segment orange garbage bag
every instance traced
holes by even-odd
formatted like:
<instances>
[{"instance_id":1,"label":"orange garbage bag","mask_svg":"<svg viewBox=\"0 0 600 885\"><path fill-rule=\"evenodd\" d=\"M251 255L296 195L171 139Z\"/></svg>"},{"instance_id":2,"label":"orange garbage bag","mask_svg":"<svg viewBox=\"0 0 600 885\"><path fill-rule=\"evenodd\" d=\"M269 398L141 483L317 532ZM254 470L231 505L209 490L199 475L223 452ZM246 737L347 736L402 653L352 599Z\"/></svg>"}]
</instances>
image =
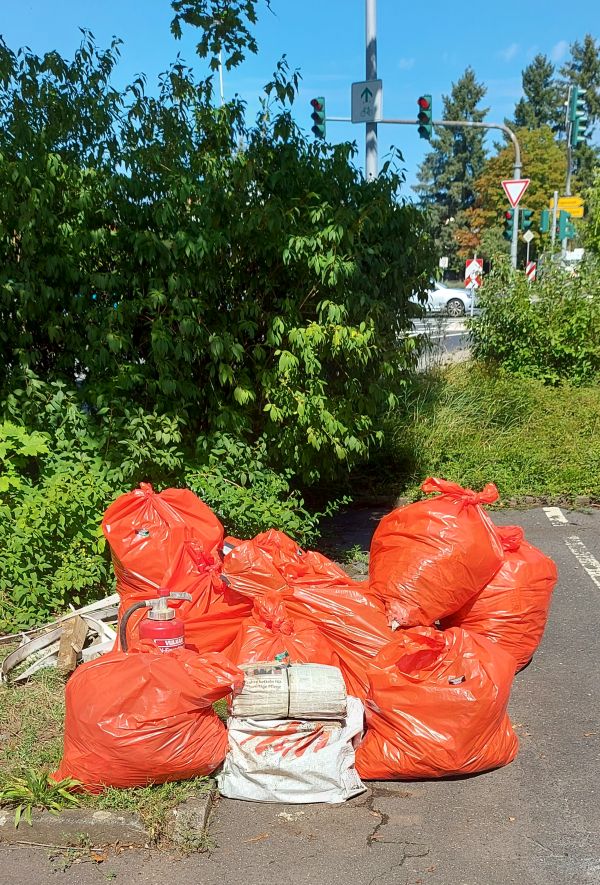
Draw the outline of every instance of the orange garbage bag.
<instances>
[{"instance_id":1,"label":"orange garbage bag","mask_svg":"<svg viewBox=\"0 0 600 885\"><path fill-rule=\"evenodd\" d=\"M277 656L285 654L292 663L312 663L339 666L338 660L330 645L315 624L305 619L290 616L282 595L276 592L270 592L265 595L254 599L252 616L244 621L232 645L223 652L235 664L241 664L272 660Z\"/></svg>"},{"instance_id":2,"label":"orange garbage bag","mask_svg":"<svg viewBox=\"0 0 600 885\"><path fill-rule=\"evenodd\" d=\"M429 627L418 627L401 631L377 657L370 671L370 687L366 702L367 735L356 751L356 766L360 776L367 779L408 780L470 774L502 766L512 761L517 753L518 741L506 712L514 671L514 661L510 655L484 638L458 628L442 631Z\"/></svg>"},{"instance_id":3,"label":"orange garbage bag","mask_svg":"<svg viewBox=\"0 0 600 885\"><path fill-rule=\"evenodd\" d=\"M99 792L106 786L125 788L208 775L223 761L227 750L227 734L224 726L212 709L212 703L243 686L243 673L221 654L201 656L183 648L164 654L146 643L130 653L114 651L77 669L66 685L66 714L63 759L53 777L58 780L67 777L76 778L88 792Z\"/></svg>"},{"instance_id":4,"label":"orange garbage bag","mask_svg":"<svg viewBox=\"0 0 600 885\"><path fill-rule=\"evenodd\" d=\"M120 597L119 619L133 603L156 597L179 555L185 540L192 539L209 555L216 556L223 539L223 527L213 512L192 492L186 489L167 489L157 494L149 483L142 483L139 488L120 496L109 506L104 515L102 529L110 547L117 581L117 591ZM143 611L135 612L128 626L128 633L135 637L137 625L144 615Z\"/></svg>"},{"instance_id":5,"label":"orange garbage bag","mask_svg":"<svg viewBox=\"0 0 600 885\"><path fill-rule=\"evenodd\" d=\"M184 542L165 577L164 586L171 591L190 593L192 600L171 601L168 606L174 608L185 627L185 645L201 654L214 651L222 651L234 641L242 624L252 614L252 601L231 589L221 579L222 560L216 549L211 553L205 552L198 540L189 540ZM135 624L136 611L130 620Z\"/></svg>"},{"instance_id":6,"label":"orange garbage bag","mask_svg":"<svg viewBox=\"0 0 600 885\"><path fill-rule=\"evenodd\" d=\"M441 479L429 478L421 486L426 493L440 492L435 498L420 501L392 511L381 520L371 542L369 573L370 590L386 604L390 620L403 627L432 625L436 621L455 612L481 591L499 569L503 560L502 546L494 525L480 505L497 501L498 493L494 484L489 484L479 493Z\"/></svg>"},{"instance_id":7,"label":"orange garbage bag","mask_svg":"<svg viewBox=\"0 0 600 885\"><path fill-rule=\"evenodd\" d=\"M471 600L456 613L443 620L442 627L459 626L486 637L513 655L516 661L517 670L523 668L531 659L541 641L547 621L553 590L557 580L557 568L552 560L525 540L523 531L518 525L497 528L504 550L504 562L500 569L478 596Z\"/></svg>"},{"instance_id":8,"label":"orange garbage bag","mask_svg":"<svg viewBox=\"0 0 600 885\"><path fill-rule=\"evenodd\" d=\"M349 695L364 699L368 687L367 668L369 662L392 637L383 605L370 595L366 582L355 582L335 564L320 554L301 550L294 541L281 532L272 530L235 547L224 557L223 576L232 589L248 597L262 596L270 590L282 594L290 616L306 619L317 626L337 655Z\"/></svg>"}]
</instances>

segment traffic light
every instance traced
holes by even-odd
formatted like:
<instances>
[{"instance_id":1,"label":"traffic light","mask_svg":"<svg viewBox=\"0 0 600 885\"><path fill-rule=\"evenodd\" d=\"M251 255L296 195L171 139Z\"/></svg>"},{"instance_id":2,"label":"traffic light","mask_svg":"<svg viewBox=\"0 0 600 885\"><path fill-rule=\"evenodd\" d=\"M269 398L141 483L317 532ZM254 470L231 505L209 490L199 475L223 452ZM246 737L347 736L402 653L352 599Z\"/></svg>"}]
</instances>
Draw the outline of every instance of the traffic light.
<instances>
[{"instance_id":1,"label":"traffic light","mask_svg":"<svg viewBox=\"0 0 600 885\"><path fill-rule=\"evenodd\" d=\"M525 209L521 213L521 228L524 233L531 228L532 224L533 210Z\"/></svg>"},{"instance_id":2,"label":"traffic light","mask_svg":"<svg viewBox=\"0 0 600 885\"><path fill-rule=\"evenodd\" d=\"M432 122L432 96L429 94L418 97L418 107L419 109L417 118L419 123L418 130L419 136L428 140L431 139L433 129Z\"/></svg>"},{"instance_id":3,"label":"traffic light","mask_svg":"<svg viewBox=\"0 0 600 885\"><path fill-rule=\"evenodd\" d=\"M540 215L540 233L545 233L549 232L550 228L550 213L548 209L542 209Z\"/></svg>"},{"instance_id":4,"label":"traffic light","mask_svg":"<svg viewBox=\"0 0 600 885\"><path fill-rule=\"evenodd\" d=\"M326 135L326 121L325 98L321 96L312 99L310 103L313 110L311 117L313 121L312 131L318 139L325 139Z\"/></svg>"},{"instance_id":5,"label":"traffic light","mask_svg":"<svg viewBox=\"0 0 600 885\"><path fill-rule=\"evenodd\" d=\"M572 147L576 147L585 140L588 135L586 131L588 123L588 114L586 109L585 94L585 90L578 87L572 87L570 104L569 109L569 119L571 124L570 133L570 143Z\"/></svg>"},{"instance_id":6,"label":"traffic light","mask_svg":"<svg viewBox=\"0 0 600 885\"><path fill-rule=\"evenodd\" d=\"M503 235L506 240L512 241L513 237L514 229L514 217L515 213L513 209L509 209L504 212L504 231Z\"/></svg>"},{"instance_id":7,"label":"traffic light","mask_svg":"<svg viewBox=\"0 0 600 885\"><path fill-rule=\"evenodd\" d=\"M561 210L558 217L558 240L571 239L575 236L575 228L571 220L571 216L569 212Z\"/></svg>"}]
</instances>

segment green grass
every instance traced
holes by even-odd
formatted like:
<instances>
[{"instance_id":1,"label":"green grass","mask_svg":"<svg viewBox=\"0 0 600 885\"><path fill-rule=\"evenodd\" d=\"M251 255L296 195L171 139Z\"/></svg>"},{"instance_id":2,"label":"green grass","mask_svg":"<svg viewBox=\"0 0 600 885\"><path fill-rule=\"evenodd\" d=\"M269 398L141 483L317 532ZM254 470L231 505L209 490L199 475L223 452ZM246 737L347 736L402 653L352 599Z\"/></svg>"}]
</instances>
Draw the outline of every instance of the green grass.
<instances>
[{"instance_id":1,"label":"green grass","mask_svg":"<svg viewBox=\"0 0 600 885\"><path fill-rule=\"evenodd\" d=\"M31 772L46 773L55 769L61 759L64 721L64 682L55 669L40 670L26 685L0 685L0 791L14 789L20 778L31 779ZM164 841L169 810L187 798L198 795L212 787L212 779L199 777L191 780L130 789L108 788L99 796L80 795L81 804L99 809L123 810L137 812L144 822L154 845ZM224 714L222 703L217 713Z\"/></svg>"},{"instance_id":2,"label":"green grass","mask_svg":"<svg viewBox=\"0 0 600 885\"><path fill-rule=\"evenodd\" d=\"M472 363L453 367L433 376L424 376L407 395L402 416L393 420L388 431L390 442L386 457L386 478L397 493L416 497L421 480L429 475L439 475L473 488L479 488L489 481L495 482L504 501L529 496L568 504L577 495L588 495L592 501L600 501L600 387L548 387L537 381L518 379L506 374L493 374Z\"/></svg>"}]
</instances>

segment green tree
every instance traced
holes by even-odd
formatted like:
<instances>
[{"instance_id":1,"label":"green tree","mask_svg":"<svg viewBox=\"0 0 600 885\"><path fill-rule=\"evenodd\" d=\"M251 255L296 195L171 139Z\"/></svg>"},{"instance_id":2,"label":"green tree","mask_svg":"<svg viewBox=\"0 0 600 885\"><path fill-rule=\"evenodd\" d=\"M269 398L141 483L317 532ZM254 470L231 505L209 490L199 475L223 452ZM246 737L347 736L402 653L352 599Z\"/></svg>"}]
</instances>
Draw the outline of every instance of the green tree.
<instances>
[{"instance_id":1,"label":"green tree","mask_svg":"<svg viewBox=\"0 0 600 885\"><path fill-rule=\"evenodd\" d=\"M546 125L556 130L564 121L564 109L562 105L561 90L554 78L555 68L549 59L543 54L538 54L524 70L522 76L522 81L524 96L518 102L515 108L514 119L514 127L533 129Z\"/></svg>"},{"instance_id":2,"label":"green tree","mask_svg":"<svg viewBox=\"0 0 600 885\"><path fill-rule=\"evenodd\" d=\"M432 151L427 155L418 172L419 183L415 187L422 205L428 208L438 255L449 255L451 269L459 269L458 245L453 232L464 225L465 212L475 204L476 196L475 182L484 167L486 153L484 144L485 134L483 130L464 128L444 128L437 132L431 143ZM443 120L483 121L488 109L478 107L486 92L485 86L478 82L472 68L468 67L460 79L452 85L450 96L443 96Z\"/></svg>"},{"instance_id":3,"label":"green tree","mask_svg":"<svg viewBox=\"0 0 600 885\"><path fill-rule=\"evenodd\" d=\"M509 251L509 244L501 238L503 227L503 212L509 208L506 197L500 183L504 179L513 177L514 149L511 143L488 159L475 184L477 195L475 204L466 214L466 225L456 233L463 255L468 255L475 249L486 257L491 257L499 251ZM530 179L530 184L521 202L521 207L534 210L534 224L532 230L537 235L536 243L541 244L542 240L537 232L541 210L547 207L555 190L561 191L564 183L566 152L564 143L557 142L551 129L547 125L534 129L521 129L516 132L522 151L523 174Z\"/></svg>"},{"instance_id":4,"label":"green tree","mask_svg":"<svg viewBox=\"0 0 600 885\"><path fill-rule=\"evenodd\" d=\"M585 102L590 128L594 128L600 120L600 43L590 34L586 34L583 40L574 42L570 47L571 58L561 69L565 101L569 86L576 86L585 91ZM600 154L598 143L582 142L574 151L574 165L579 179L583 187L590 187L594 179L594 168L598 165Z\"/></svg>"}]
</instances>

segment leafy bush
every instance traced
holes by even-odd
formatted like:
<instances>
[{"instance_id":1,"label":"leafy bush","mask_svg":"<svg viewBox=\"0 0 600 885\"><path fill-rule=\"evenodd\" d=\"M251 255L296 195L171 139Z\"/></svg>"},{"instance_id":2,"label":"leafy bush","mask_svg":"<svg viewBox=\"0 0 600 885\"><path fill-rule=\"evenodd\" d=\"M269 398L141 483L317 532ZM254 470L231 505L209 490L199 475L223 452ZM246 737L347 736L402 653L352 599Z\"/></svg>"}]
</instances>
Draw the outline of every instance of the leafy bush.
<instances>
[{"instance_id":1,"label":"leafy bush","mask_svg":"<svg viewBox=\"0 0 600 885\"><path fill-rule=\"evenodd\" d=\"M579 267L576 275L570 275L556 267L546 267L540 279L531 285L522 273L500 266L487 280L480 298L482 315L470 322L474 356L493 366L501 366L519 378L536 378L550 385L567 381L577 384L585 384L595 379L600 371L600 277L598 263L589 259Z\"/></svg>"},{"instance_id":2,"label":"leafy bush","mask_svg":"<svg viewBox=\"0 0 600 885\"><path fill-rule=\"evenodd\" d=\"M598 433L598 416L600 412L600 391L599 387L548 386L539 381L515 377L506 372L495 373L473 364L464 364L453 368L436 377L423 377L406 398L406 410L395 419L390 434L392 440L387 472L396 474L396 492L418 496L421 479L429 475L439 475L473 488L479 488L491 480L497 484L503 500L531 495L569 501L579 494L600 502L600 437Z\"/></svg>"},{"instance_id":3,"label":"leafy bush","mask_svg":"<svg viewBox=\"0 0 600 885\"><path fill-rule=\"evenodd\" d=\"M101 515L112 499L145 479L159 489L169 486L189 486L215 510L229 533L248 538L273 526L287 532L304 545L313 542L318 535L319 513L310 512L292 482L292 471L275 470L268 465L266 440L260 439L253 447L224 434L198 440L195 452L183 449L179 420L167 415L146 414L139 407L120 414L112 407L110 416L89 410L76 390L68 390L62 382L45 384L28 373L0 410L7 417L0 425L0 600L0 633L30 626L65 609L68 603L79 605L110 592L113 582L108 551L100 528ZM338 505L334 501L324 512L330 512Z\"/></svg>"},{"instance_id":4,"label":"leafy bush","mask_svg":"<svg viewBox=\"0 0 600 885\"><path fill-rule=\"evenodd\" d=\"M380 438L379 418L395 401L416 361L415 338L398 339L407 322L407 298L429 278L433 258L421 213L397 198L404 177L389 163L375 182L366 182L353 163L352 145L324 146L306 138L289 113L300 79L281 62L268 85L258 124L247 127L242 103L234 100L220 110L212 107L210 82L195 82L190 69L178 62L161 77L158 96L146 95L142 77L120 93L110 83L119 43L101 52L88 34L72 62L52 52L41 58L24 49L15 54L0 42L0 357L7 370L0 396L7 396L25 367L45 381L63 381L70 389L77 378L82 395L98 417L116 412L176 416L190 446L196 437L225 432L252 442L262 435L268 440L270 462L314 482L363 457Z\"/></svg>"}]
</instances>

